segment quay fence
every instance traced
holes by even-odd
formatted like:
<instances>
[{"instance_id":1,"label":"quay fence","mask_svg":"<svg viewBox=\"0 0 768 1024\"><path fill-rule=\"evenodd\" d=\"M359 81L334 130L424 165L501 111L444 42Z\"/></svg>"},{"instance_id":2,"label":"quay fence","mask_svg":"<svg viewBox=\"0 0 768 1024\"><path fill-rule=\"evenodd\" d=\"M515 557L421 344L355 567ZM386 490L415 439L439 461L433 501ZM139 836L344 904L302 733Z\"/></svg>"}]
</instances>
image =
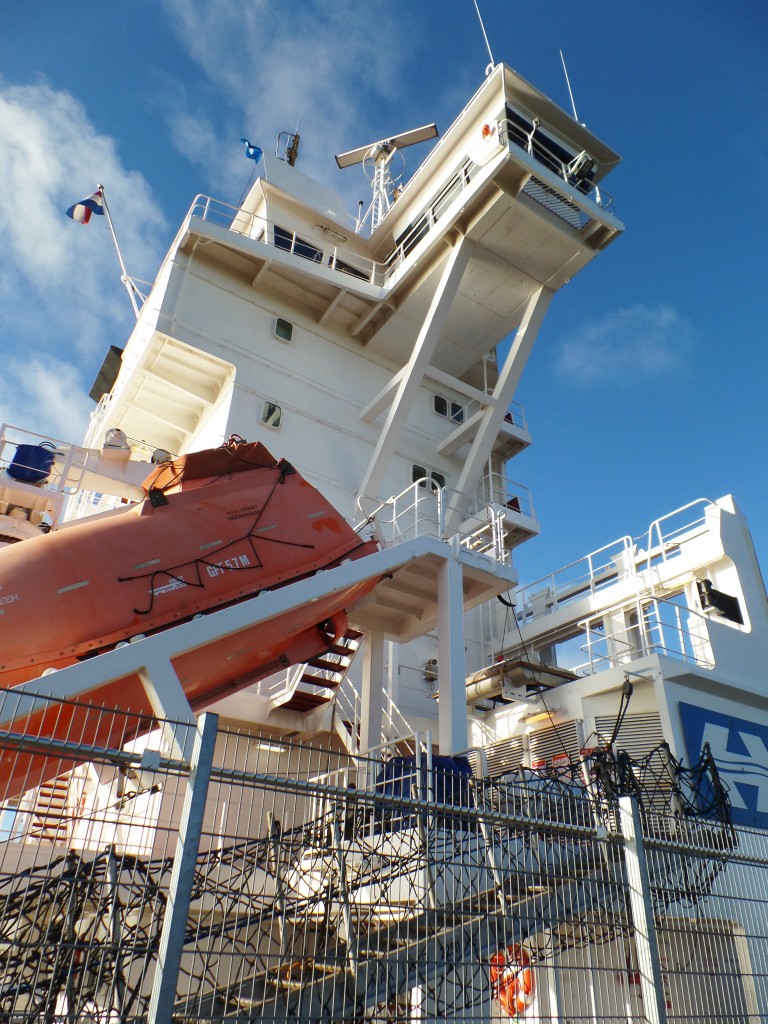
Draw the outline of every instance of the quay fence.
<instances>
[{"instance_id":1,"label":"quay fence","mask_svg":"<svg viewBox=\"0 0 768 1024\"><path fill-rule=\"evenodd\" d=\"M240 1022L483 1021L514 1019L525 1022L768 1021L768 834L730 825L726 800L713 800L714 774L675 775L668 758L655 752L643 767L606 754L591 763L535 772L524 767L499 778L484 777L481 751L454 762L433 756L429 743L390 744L369 757L349 756L334 739L308 744L223 728L210 712L190 723L159 722L110 710L1 692L0 777L5 788L0 821L0 1015L3 1021L57 1024L193 1021Z\"/></svg>"}]
</instances>

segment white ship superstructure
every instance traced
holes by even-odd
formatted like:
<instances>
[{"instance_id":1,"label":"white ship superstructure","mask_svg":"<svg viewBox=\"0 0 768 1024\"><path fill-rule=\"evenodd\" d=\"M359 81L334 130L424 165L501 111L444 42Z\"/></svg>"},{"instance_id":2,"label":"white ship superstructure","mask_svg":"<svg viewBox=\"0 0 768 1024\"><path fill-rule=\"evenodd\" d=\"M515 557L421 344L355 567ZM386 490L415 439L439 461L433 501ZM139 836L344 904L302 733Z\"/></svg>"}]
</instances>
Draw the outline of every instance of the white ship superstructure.
<instances>
[{"instance_id":1,"label":"white ship superstructure","mask_svg":"<svg viewBox=\"0 0 768 1024\"><path fill-rule=\"evenodd\" d=\"M768 657L768 608L746 523L731 497L696 501L532 584L518 585L513 550L540 531L531 493L515 477L512 458L531 443L517 388L553 295L623 231L604 181L620 157L507 66L498 65L403 188L391 191L378 173L370 220L347 216L342 198L294 167L296 148L270 158L240 207L198 195L168 253L124 350L112 348L99 376L100 397L83 447L54 441L43 478L26 480L13 473L13 448L41 439L4 427L0 505L4 542L27 541L41 525L68 530L83 514L109 518L116 503L151 501L140 488L149 460L215 449L235 434L266 445L321 493L375 551L129 642L10 690L2 710L5 774L28 762L45 781L9 795L1 838L14 862L0 934L41 942L34 909L17 879L41 876L36 899L71 876L46 850L70 850L74 893L85 865L113 892L112 910L85 896L60 942L110 963L108 979L64 983L58 967L32 978L29 959L20 954L24 999L10 981L1 993L18 1017L106 1015L104 1019L445 1020L710 1019L682 960L707 959L712 1019L764 1020L768 934L759 905L734 907L729 887L745 884L762 853L736 861L751 841L732 828L768 827L768 700L762 680ZM198 721L184 695L183 666L217 645L233 659L256 627L280 631L287 617L363 591L325 653L213 698ZM122 745L97 750L98 731L66 732L69 708L139 678L155 719L125 720ZM164 969L142 973L138 951L119 974L120 928L135 948L159 950ZM424 129L360 148L370 161L430 134ZM137 871L169 894L163 910L147 908ZM236 568L213 554L213 572ZM187 804L173 802L188 776Z\"/></svg>"},{"instance_id":2,"label":"white ship superstructure","mask_svg":"<svg viewBox=\"0 0 768 1024\"><path fill-rule=\"evenodd\" d=\"M523 409L514 400L518 381L552 295L623 230L601 181L619 160L616 154L505 66L496 68L368 235L356 234L340 198L278 157L266 158L266 169L238 210L199 196L179 232L122 358L117 380L93 419L87 443L96 448L109 428L175 453L222 443L232 432L264 441L290 461L353 523L371 517L384 544L426 533L487 555L466 585L466 607L511 587L511 549L539 531L530 492L514 480L507 461L530 442ZM415 570L399 572L356 615L370 648L423 636L437 623L437 565L423 558ZM434 639L389 668L401 680L398 702L417 723L435 712L420 670L437 656ZM491 657L497 616L485 608L467 628L474 669ZM443 748L466 747L466 731L454 721L444 728ZM514 331L514 342L498 363L496 347ZM467 673L463 664L451 670L458 689ZM375 730L362 745L374 745Z\"/></svg>"}]
</instances>

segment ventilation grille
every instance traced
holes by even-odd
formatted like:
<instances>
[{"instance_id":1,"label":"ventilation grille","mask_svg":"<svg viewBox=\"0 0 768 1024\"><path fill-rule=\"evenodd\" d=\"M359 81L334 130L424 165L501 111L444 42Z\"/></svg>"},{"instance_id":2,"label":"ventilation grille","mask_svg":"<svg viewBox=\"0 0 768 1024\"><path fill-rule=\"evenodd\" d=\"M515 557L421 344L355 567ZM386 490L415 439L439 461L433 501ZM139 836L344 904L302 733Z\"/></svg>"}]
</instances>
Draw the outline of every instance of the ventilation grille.
<instances>
[{"instance_id":1,"label":"ventilation grille","mask_svg":"<svg viewBox=\"0 0 768 1024\"><path fill-rule=\"evenodd\" d=\"M641 760L664 740L660 717L657 712L627 714L622 724L614 745L617 750L625 750L633 759ZM602 741L607 742L611 737L615 724L615 716L597 716L595 720L595 730Z\"/></svg>"},{"instance_id":2,"label":"ventilation grille","mask_svg":"<svg viewBox=\"0 0 768 1024\"><path fill-rule=\"evenodd\" d=\"M581 228L585 220L584 216L579 207L567 200L554 189L532 175L523 188L523 192L577 229Z\"/></svg>"},{"instance_id":3,"label":"ventilation grille","mask_svg":"<svg viewBox=\"0 0 768 1024\"><path fill-rule=\"evenodd\" d=\"M529 739L531 767L538 767L551 766L554 758L556 764L567 755L570 761L578 761L580 757L580 747L576 721L569 721L545 728L531 734Z\"/></svg>"},{"instance_id":4,"label":"ventilation grille","mask_svg":"<svg viewBox=\"0 0 768 1024\"><path fill-rule=\"evenodd\" d=\"M524 750L522 737L514 737L495 743L485 749L487 773L490 777L494 778L516 770L524 759Z\"/></svg>"}]
</instances>

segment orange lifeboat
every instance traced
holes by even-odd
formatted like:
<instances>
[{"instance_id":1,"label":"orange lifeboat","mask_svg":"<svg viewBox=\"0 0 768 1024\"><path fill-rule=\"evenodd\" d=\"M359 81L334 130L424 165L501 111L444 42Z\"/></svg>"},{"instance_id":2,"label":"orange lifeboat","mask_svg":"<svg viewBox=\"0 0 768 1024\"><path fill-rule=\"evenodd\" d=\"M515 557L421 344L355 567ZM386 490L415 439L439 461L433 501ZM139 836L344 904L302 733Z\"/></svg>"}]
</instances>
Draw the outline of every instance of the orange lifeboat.
<instances>
[{"instance_id":1,"label":"orange lifeboat","mask_svg":"<svg viewBox=\"0 0 768 1024\"><path fill-rule=\"evenodd\" d=\"M362 541L338 512L285 461L276 461L261 444L232 440L221 448L190 454L155 468L144 483L145 499L137 504L67 525L51 533L0 549L0 594L2 601L0 657L0 686L13 686L40 676L48 668L61 668L111 648L138 634L151 634L208 611L220 608L378 550L374 541ZM173 661L192 707L203 707L221 695L326 651L346 628L346 610L375 586L374 579ZM137 693L120 686L115 693L88 694L90 702L150 710Z\"/></svg>"},{"instance_id":2,"label":"orange lifeboat","mask_svg":"<svg viewBox=\"0 0 768 1024\"><path fill-rule=\"evenodd\" d=\"M496 952L490 959L490 977L494 995L503 1013L510 1018L517 1018L525 1014L534 1001L535 993L535 983L534 972L528 952L517 943Z\"/></svg>"}]
</instances>

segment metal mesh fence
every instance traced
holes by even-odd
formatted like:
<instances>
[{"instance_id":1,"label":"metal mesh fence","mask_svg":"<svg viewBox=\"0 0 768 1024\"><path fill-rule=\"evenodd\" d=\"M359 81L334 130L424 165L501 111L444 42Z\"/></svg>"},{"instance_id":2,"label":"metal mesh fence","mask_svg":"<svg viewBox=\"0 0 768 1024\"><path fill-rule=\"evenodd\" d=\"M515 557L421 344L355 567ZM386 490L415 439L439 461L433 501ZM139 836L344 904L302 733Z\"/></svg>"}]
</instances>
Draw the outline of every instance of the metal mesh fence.
<instances>
[{"instance_id":1,"label":"metal mesh fence","mask_svg":"<svg viewBox=\"0 0 768 1024\"><path fill-rule=\"evenodd\" d=\"M212 716L202 717L193 751L194 727L30 697L23 707L15 694L0 712L0 781L5 787L0 832L0 1019L10 1022L253 1021L359 1022L520 1020L542 1022L673 1020L758 1022L768 1019L767 835L730 826L726 797L708 761L686 773L661 749L638 764L603 751L553 774L525 769L492 780L478 773L483 760L432 757L428 743L402 743L369 758L348 754L331 740L313 745L216 728ZM632 873L637 851L624 826L628 806L636 808L642 832L639 883ZM55 732L40 724L45 718L68 726ZM200 821L192 827L195 799L201 801ZM199 751L211 743L209 767ZM637 912L647 906L650 925Z\"/></svg>"}]
</instances>

